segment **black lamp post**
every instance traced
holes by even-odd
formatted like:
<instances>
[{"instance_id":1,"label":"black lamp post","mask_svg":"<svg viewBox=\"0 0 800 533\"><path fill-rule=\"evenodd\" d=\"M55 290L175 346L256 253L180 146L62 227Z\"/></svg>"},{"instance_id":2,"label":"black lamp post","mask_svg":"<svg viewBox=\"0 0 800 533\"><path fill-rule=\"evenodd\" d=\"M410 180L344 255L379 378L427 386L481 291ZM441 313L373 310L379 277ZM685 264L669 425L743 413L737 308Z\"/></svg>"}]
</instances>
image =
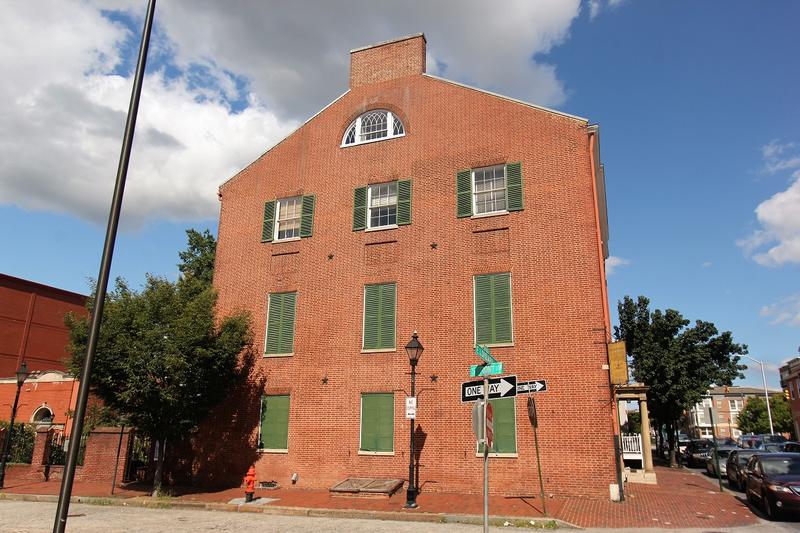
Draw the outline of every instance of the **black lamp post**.
<instances>
[{"instance_id":1,"label":"black lamp post","mask_svg":"<svg viewBox=\"0 0 800 533\"><path fill-rule=\"evenodd\" d=\"M417 508L416 498L418 493L418 488L415 482L414 475L414 468L415 448L414 444L415 418L411 418L410 443L409 472L409 482L407 492L407 500L404 506L406 508ZM412 338L405 347L411 367L411 396L415 398L415 379L416 373L415 368L424 349L422 345L418 340L417 332L414 331Z\"/></svg>"},{"instance_id":2,"label":"black lamp post","mask_svg":"<svg viewBox=\"0 0 800 533\"><path fill-rule=\"evenodd\" d=\"M26 362L24 360L16 372L17 388L14 403L12 408L10 421L3 449L2 458L0 458L0 489L4 488L4 483L5 469L8 456L10 453L10 449L14 428L14 422L18 406L18 402L22 385L29 375Z\"/></svg>"}]
</instances>

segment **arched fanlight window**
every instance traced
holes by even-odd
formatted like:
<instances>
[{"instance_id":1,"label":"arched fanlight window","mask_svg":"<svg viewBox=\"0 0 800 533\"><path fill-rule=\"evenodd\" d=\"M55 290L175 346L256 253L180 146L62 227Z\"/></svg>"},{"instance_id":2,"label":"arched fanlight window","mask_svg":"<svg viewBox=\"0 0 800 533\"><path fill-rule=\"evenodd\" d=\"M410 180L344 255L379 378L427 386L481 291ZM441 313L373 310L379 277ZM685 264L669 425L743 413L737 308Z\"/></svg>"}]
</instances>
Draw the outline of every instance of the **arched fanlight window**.
<instances>
[{"instance_id":1,"label":"arched fanlight window","mask_svg":"<svg viewBox=\"0 0 800 533\"><path fill-rule=\"evenodd\" d=\"M373 110L363 114L355 119L346 130L341 146L348 146L403 136L405 134L403 125L399 117L386 110Z\"/></svg>"},{"instance_id":2,"label":"arched fanlight window","mask_svg":"<svg viewBox=\"0 0 800 533\"><path fill-rule=\"evenodd\" d=\"M53 419L53 412L49 407L45 406L40 406L34 413L32 417L32 422L36 424L47 424L52 423Z\"/></svg>"}]
</instances>

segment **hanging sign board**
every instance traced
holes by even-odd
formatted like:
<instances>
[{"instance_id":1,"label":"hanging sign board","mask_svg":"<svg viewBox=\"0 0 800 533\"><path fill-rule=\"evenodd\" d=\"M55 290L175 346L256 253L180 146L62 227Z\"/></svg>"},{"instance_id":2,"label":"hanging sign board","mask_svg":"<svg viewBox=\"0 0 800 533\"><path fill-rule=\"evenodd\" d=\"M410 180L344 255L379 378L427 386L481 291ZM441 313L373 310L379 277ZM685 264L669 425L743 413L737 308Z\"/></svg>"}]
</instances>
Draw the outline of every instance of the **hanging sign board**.
<instances>
[{"instance_id":1,"label":"hanging sign board","mask_svg":"<svg viewBox=\"0 0 800 533\"><path fill-rule=\"evenodd\" d=\"M416 397L405 397L405 414L407 419L415 419L416 413Z\"/></svg>"},{"instance_id":2,"label":"hanging sign board","mask_svg":"<svg viewBox=\"0 0 800 533\"><path fill-rule=\"evenodd\" d=\"M625 341L618 341L608 344L608 353L610 369L610 379L612 384L617 385L622 385L628 383L628 371Z\"/></svg>"}]
</instances>

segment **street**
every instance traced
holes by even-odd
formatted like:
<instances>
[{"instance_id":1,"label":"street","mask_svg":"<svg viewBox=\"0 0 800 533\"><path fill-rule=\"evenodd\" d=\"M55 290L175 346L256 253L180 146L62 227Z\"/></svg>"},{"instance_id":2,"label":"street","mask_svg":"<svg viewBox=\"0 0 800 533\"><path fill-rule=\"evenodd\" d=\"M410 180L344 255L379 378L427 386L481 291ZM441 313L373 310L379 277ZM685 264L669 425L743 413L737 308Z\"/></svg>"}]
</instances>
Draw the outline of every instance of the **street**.
<instances>
[{"instance_id":1,"label":"street","mask_svg":"<svg viewBox=\"0 0 800 533\"><path fill-rule=\"evenodd\" d=\"M357 519L348 519L187 510L164 510L133 507L72 504L66 530L73 532L160 532L189 533L215 531L304 532L308 531L337 533L342 531L355 532L388 532L399 533L442 532L465 533L481 531L481 525L444 524ZM51 531L56 508L55 504L17 501L0 501L0 533L41 533ZM763 521L753 526L734 528L715 528L714 532L741 533L774 533L800 531L800 523L771 523ZM613 529L591 528L582 531L593 533L634 533L642 529ZM652 531L682 533L708 531L701 529L654 529ZM511 530L506 527L491 527L492 531Z\"/></svg>"}]
</instances>

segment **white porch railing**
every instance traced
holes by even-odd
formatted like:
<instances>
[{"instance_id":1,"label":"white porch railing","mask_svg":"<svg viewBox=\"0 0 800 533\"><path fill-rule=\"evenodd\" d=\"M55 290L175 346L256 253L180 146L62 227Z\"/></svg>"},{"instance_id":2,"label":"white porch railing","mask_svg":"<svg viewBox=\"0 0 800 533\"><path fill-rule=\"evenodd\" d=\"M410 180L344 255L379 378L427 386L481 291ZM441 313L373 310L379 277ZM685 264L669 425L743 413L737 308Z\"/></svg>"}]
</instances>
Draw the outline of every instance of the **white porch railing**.
<instances>
[{"instance_id":1,"label":"white porch railing","mask_svg":"<svg viewBox=\"0 0 800 533\"><path fill-rule=\"evenodd\" d=\"M643 461L642 442L642 438L640 434L627 434L622 436L622 445L623 459L637 459Z\"/></svg>"}]
</instances>

